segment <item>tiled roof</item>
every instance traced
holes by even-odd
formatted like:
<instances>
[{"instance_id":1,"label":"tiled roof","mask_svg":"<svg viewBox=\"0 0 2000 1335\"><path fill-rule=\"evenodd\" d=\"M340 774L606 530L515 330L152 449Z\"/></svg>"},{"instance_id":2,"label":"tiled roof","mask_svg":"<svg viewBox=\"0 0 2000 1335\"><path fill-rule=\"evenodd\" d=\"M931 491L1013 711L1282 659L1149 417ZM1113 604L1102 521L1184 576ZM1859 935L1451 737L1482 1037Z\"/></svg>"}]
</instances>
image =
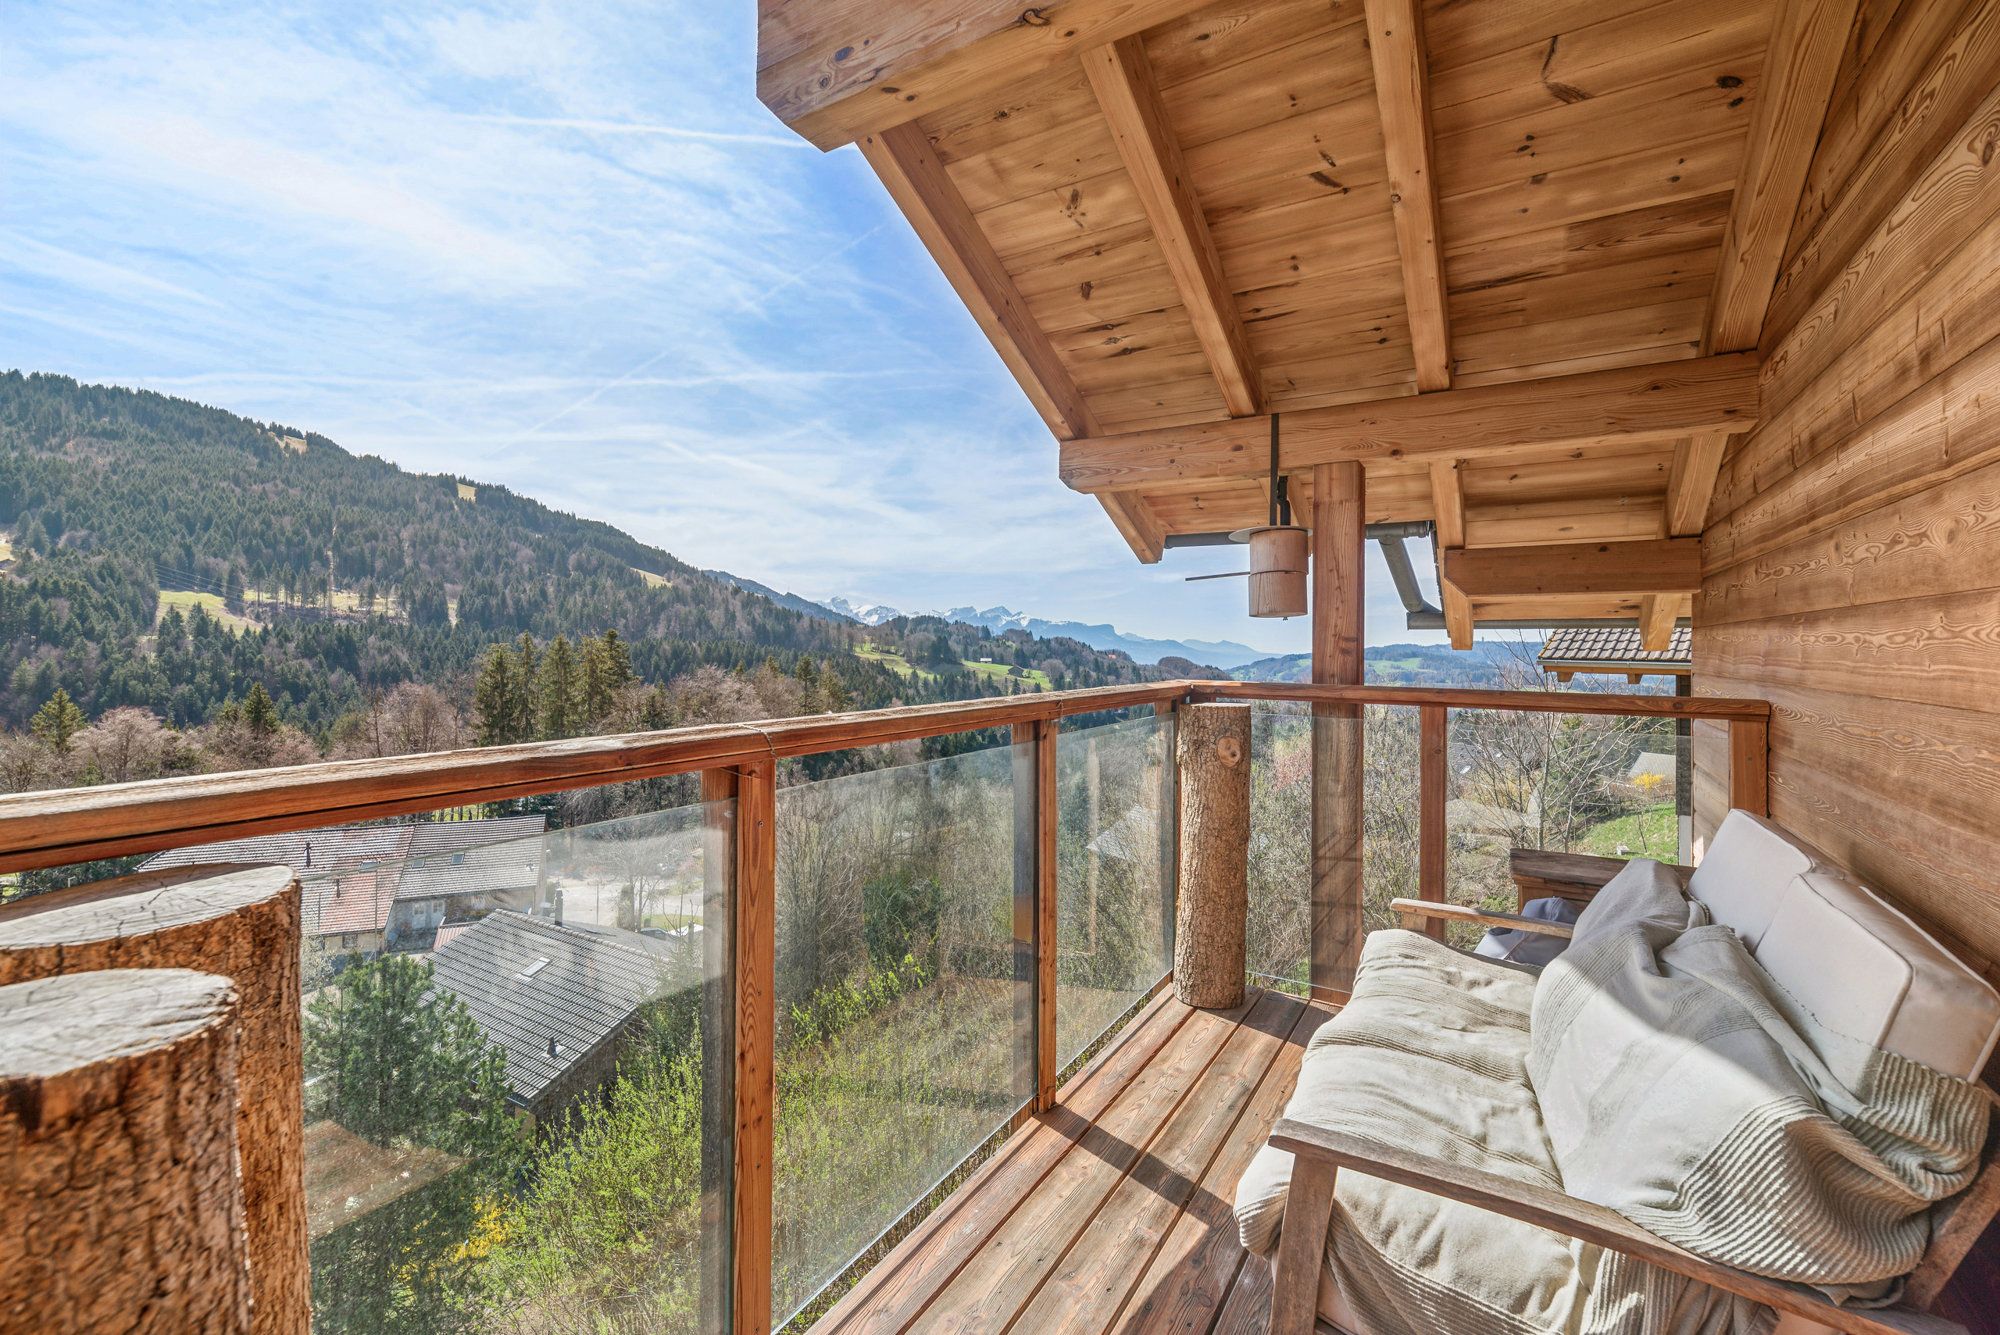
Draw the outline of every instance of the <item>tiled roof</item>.
<instances>
[{"instance_id":1,"label":"tiled roof","mask_svg":"<svg viewBox=\"0 0 2000 1335\"><path fill-rule=\"evenodd\" d=\"M289 865L307 884L365 868L376 874L376 889L386 891L388 898L428 898L534 887L539 876L547 819L542 814L477 820L336 826L312 830L259 836L170 850L147 860L142 869L155 870L219 862Z\"/></svg>"},{"instance_id":2,"label":"tiled roof","mask_svg":"<svg viewBox=\"0 0 2000 1335\"><path fill-rule=\"evenodd\" d=\"M492 913L450 938L432 955L433 983L463 1000L489 1041L505 1050L510 1094L530 1107L572 1064L617 1033L644 1003L662 994L677 976L659 957L608 934L575 930L549 920L504 910ZM677 981L691 987L698 982L696 969ZM551 1038L557 1045L554 1056L548 1051Z\"/></svg>"},{"instance_id":3,"label":"tiled roof","mask_svg":"<svg viewBox=\"0 0 2000 1335\"><path fill-rule=\"evenodd\" d=\"M394 895L380 885L378 873L368 870L355 870L302 880L302 921L305 934L323 936L353 933L381 932L385 929Z\"/></svg>"},{"instance_id":4,"label":"tiled roof","mask_svg":"<svg viewBox=\"0 0 2000 1335\"><path fill-rule=\"evenodd\" d=\"M1566 627L1549 631L1537 658L1543 668L1587 669L1600 666L1612 671L1674 670L1687 671L1691 663L1691 628L1676 627L1667 650L1649 651L1642 648L1638 627Z\"/></svg>"}]
</instances>

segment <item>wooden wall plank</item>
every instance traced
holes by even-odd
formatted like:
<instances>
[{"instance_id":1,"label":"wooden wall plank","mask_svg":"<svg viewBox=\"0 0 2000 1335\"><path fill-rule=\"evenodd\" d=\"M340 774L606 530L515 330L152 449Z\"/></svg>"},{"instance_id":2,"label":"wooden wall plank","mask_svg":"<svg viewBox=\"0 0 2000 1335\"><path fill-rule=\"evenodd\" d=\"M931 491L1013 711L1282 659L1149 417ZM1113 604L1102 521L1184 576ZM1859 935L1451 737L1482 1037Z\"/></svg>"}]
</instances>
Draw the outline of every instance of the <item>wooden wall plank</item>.
<instances>
[{"instance_id":1,"label":"wooden wall plank","mask_svg":"<svg viewBox=\"0 0 2000 1335\"><path fill-rule=\"evenodd\" d=\"M1411 331L1418 390L1441 390L1451 385L1451 357L1436 174L1433 169L1428 84L1421 11L1417 0L1367 0L1365 11L1377 102L1381 119L1388 183L1403 271L1405 304Z\"/></svg>"}]
</instances>

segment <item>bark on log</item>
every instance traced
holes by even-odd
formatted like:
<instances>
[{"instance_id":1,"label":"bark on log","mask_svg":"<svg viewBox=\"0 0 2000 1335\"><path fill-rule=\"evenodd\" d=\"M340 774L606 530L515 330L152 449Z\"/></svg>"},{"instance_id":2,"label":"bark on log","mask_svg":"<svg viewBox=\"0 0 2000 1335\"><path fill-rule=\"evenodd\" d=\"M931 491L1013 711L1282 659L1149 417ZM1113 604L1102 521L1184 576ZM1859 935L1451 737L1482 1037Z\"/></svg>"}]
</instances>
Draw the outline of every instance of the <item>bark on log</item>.
<instances>
[{"instance_id":1,"label":"bark on log","mask_svg":"<svg viewBox=\"0 0 2000 1335\"><path fill-rule=\"evenodd\" d=\"M0 1335L200 1332L239 1335L251 1329L247 1244L236 1149L237 998L228 978L175 969L86 973L0 987L0 1222Z\"/></svg>"},{"instance_id":2,"label":"bark on log","mask_svg":"<svg viewBox=\"0 0 2000 1335\"><path fill-rule=\"evenodd\" d=\"M1185 706L1177 714L1180 806L1180 854L1175 946L1175 986L1177 998L1191 1006L1226 1009L1240 1005L1244 996L1250 782L1251 707L1246 704L1207 703Z\"/></svg>"},{"instance_id":3,"label":"bark on log","mask_svg":"<svg viewBox=\"0 0 2000 1335\"><path fill-rule=\"evenodd\" d=\"M93 970L187 968L232 978L242 999L239 1142L257 1335L303 1335L310 1327L310 1291L303 1165L303 1076L300 1009L300 890L287 868L212 866L125 877L34 897L0 910L0 985Z\"/></svg>"}]
</instances>

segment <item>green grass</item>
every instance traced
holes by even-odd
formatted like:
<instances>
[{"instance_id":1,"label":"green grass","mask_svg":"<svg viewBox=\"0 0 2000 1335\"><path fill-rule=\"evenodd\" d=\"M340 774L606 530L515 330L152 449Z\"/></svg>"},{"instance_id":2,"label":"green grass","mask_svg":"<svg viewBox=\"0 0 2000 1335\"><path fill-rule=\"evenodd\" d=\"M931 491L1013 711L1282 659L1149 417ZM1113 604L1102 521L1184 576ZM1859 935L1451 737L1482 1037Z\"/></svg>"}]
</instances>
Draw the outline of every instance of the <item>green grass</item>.
<instances>
[{"instance_id":1,"label":"green grass","mask_svg":"<svg viewBox=\"0 0 2000 1335\"><path fill-rule=\"evenodd\" d=\"M1630 856L1650 857L1669 862L1677 861L1678 843L1678 824L1674 803L1667 802L1603 822L1591 828L1582 840L1582 851L1608 856L1617 856L1620 843L1627 847Z\"/></svg>"},{"instance_id":2,"label":"green grass","mask_svg":"<svg viewBox=\"0 0 2000 1335\"><path fill-rule=\"evenodd\" d=\"M962 660L963 666L976 675L991 678L1005 678L1011 676L1009 664ZM1051 689L1051 683L1045 672L1038 669L1024 669L1015 679L1029 684L1040 690Z\"/></svg>"},{"instance_id":3,"label":"green grass","mask_svg":"<svg viewBox=\"0 0 2000 1335\"><path fill-rule=\"evenodd\" d=\"M0 532L0 561L12 560L14 555L10 535L4 532Z\"/></svg>"},{"instance_id":4,"label":"green grass","mask_svg":"<svg viewBox=\"0 0 2000 1335\"><path fill-rule=\"evenodd\" d=\"M196 591L162 590L156 612L156 621L171 607L179 608L185 617L198 605L203 607L208 615L234 634L257 628L255 622L227 611L222 596L216 594Z\"/></svg>"},{"instance_id":5,"label":"green grass","mask_svg":"<svg viewBox=\"0 0 2000 1335\"><path fill-rule=\"evenodd\" d=\"M858 657L887 668L902 677L913 677L920 680L934 680L937 674L916 668L908 662L902 654L876 646L871 642L865 642L854 651Z\"/></svg>"},{"instance_id":6,"label":"green grass","mask_svg":"<svg viewBox=\"0 0 2000 1335\"><path fill-rule=\"evenodd\" d=\"M648 588L654 588L667 587L672 583L668 578L659 574L635 567L631 568L639 575Z\"/></svg>"}]
</instances>

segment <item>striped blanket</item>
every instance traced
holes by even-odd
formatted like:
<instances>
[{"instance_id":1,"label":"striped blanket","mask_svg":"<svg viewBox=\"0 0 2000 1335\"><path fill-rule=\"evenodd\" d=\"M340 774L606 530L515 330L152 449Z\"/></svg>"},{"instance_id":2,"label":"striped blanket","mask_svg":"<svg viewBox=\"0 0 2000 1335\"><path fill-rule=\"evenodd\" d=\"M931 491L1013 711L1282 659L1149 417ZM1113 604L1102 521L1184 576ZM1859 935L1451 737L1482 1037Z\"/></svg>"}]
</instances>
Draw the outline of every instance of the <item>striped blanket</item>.
<instances>
[{"instance_id":1,"label":"striped blanket","mask_svg":"<svg viewBox=\"0 0 2000 1335\"><path fill-rule=\"evenodd\" d=\"M1970 1085L1828 1034L1779 994L1728 930L1711 926L1670 879L1639 868L1603 891L1568 952L1540 975L1458 953L1414 932L1379 931L1368 938L1352 1001L1312 1039L1287 1115L1602 1203L1695 1252L1762 1274L1814 1284L1845 1301L1887 1302L1928 1241L1928 1206L1969 1182L1984 1135L1986 1103ZM1490 1335L1615 1332L1619 1335L1767 1335L1776 1317L1765 1307L1557 1234L1355 1172L1340 1174L1320 1303L1322 1314L1361 1335L1443 1331ZM1236 1208L1245 1246L1269 1256L1278 1236L1291 1157L1266 1146L1241 1183Z\"/></svg>"}]
</instances>

